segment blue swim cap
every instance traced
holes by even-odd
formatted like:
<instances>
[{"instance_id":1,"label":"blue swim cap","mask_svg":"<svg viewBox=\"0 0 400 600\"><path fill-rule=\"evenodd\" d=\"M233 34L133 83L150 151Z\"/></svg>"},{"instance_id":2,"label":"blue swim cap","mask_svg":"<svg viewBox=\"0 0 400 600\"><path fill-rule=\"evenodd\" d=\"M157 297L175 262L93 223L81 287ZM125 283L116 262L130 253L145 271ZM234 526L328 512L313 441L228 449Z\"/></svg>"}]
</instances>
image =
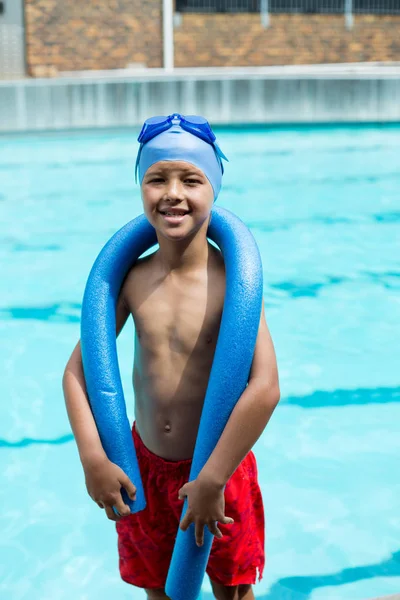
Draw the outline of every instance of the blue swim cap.
<instances>
[{"instance_id":1,"label":"blue swim cap","mask_svg":"<svg viewBox=\"0 0 400 600\"><path fill-rule=\"evenodd\" d=\"M144 176L149 167L160 161L184 161L192 164L201 170L205 175L209 181L214 191L214 200L216 200L221 188L223 170L221 160L214 146L193 134L181 128L180 124L175 124L168 129L157 135L142 146L139 152L141 152L138 167L140 185L142 183Z\"/></svg>"}]
</instances>

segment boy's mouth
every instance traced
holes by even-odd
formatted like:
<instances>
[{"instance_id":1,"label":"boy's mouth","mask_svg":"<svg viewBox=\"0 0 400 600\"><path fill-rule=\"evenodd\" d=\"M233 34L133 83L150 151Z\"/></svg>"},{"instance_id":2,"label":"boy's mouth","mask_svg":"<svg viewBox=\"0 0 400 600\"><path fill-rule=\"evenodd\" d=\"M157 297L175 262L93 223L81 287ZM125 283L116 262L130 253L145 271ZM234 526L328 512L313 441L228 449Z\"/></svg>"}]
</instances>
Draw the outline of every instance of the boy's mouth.
<instances>
[{"instance_id":1,"label":"boy's mouth","mask_svg":"<svg viewBox=\"0 0 400 600\"><path fill-rule=\"evenodd\" d=\"M160 213L165 216L174 217L179 217L184 216L189 213L189 211L181 210L159 210Z\"/></svg>"},{"instance_id":2,"label":"boy's mouth","mask_svg":"<svg viewBox=\"0 0 400 600\"><path fill-rule=\"evenodd\" d=\"M180 209L169 209L167 210L160 210L158 211L163 218L164 222L168 223L172 225L178 225L182 223L185 219L186 215L187 215L192 211Z\"/></svg>"}]
</instances>

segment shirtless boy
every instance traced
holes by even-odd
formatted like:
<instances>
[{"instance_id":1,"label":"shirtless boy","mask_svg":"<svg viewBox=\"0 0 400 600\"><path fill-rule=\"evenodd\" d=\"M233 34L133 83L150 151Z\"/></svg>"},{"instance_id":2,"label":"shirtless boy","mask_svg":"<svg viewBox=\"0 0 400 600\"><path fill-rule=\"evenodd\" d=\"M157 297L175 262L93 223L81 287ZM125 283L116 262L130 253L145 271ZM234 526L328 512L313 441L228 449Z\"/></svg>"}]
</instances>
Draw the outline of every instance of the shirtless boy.
<instances>
[{"instance_id":1,"label":"shirtless boy","mask_svg":"<svg viewBox=\"0 0 400 600\"><path fill-rule=\"evenodd\" d=\"M135 498L136 486L119 467L108 460L101 443L87 398L79 342L64 369L63 387L69 418L76 440L89 494L111 521L116 521L121 577L127 582L145 589L149 599L167 598L164 588L178 525L184 531L194 522L196 543L202 545L205 526L215 536L207 569L216 599L249 600L254 598L252 586L262 574L264 565L264 516L255 458L251 449L265 428L279 400L279 389L276 359L263 308L248 385L233 410L216 448L195 481L188 483L190 469L201 413L219 330L225 291L224 261L219 251L208 242L206 235L212 207L221 187L223 155L207 122L202 118L185 120L179 115L172 115L169 120L151 119L143 126L137 164L145 215L158 233L159 250L137 261L125 279L117 305L117 336L131 314L135 324L135 358L133 370L133 384L135 396L135 420L132 431L147 501L146 509L133 515L121 497L121 487L125 488L131 499ZM188 510L180 523L184 497L188 498Z\"/></svg>"}]
</instances>

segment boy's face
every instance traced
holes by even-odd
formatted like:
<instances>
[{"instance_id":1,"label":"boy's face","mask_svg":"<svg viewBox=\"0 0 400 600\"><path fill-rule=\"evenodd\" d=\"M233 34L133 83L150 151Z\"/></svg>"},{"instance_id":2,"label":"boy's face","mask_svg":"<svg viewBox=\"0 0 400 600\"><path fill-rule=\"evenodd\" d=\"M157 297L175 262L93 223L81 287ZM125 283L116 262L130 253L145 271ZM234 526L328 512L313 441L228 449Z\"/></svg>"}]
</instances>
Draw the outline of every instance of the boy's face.
<instances>
[{"instance_id":1,"label":"boy's face","mask_svg":"<svg viewBox=\"0 0 400 600\"><path fill-rule=\"evenodd\" d=\"M214 200L213 189L209 181L202 171L191 164L183 161L159 161L151 166L147 171L142 182L141 190L145 215L158 233L171 240L182 240L197 232L209 216Z\"/></svg>"}]
</instances>

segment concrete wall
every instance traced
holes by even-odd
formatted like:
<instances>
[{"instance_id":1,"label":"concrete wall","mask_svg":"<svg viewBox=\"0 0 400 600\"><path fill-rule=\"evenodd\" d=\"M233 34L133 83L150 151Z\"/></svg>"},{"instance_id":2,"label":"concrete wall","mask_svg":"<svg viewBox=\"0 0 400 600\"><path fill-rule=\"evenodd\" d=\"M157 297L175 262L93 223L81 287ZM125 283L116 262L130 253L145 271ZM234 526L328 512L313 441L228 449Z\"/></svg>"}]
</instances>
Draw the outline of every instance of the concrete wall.
<instances>
[{"instance_id":1,"label":"concrete wall","mask_svg":"<svg viewBox=\"0 0 400 600\"><path fill-rule=\"evenodd\" d=\"M196 75L193 69L169 75L161 72L128 78L78 79L49 79L0 82L0 131L48 130L78 128L139 126L148 116L178 111L188 114L203 114L213 123L282 123L377 122L400 121L400 69L376 69L377 75L370 73L330 72L325 68L324 73L256 70L244 73L231 71L200 72Z\"/></svg>"}]
</instances>

